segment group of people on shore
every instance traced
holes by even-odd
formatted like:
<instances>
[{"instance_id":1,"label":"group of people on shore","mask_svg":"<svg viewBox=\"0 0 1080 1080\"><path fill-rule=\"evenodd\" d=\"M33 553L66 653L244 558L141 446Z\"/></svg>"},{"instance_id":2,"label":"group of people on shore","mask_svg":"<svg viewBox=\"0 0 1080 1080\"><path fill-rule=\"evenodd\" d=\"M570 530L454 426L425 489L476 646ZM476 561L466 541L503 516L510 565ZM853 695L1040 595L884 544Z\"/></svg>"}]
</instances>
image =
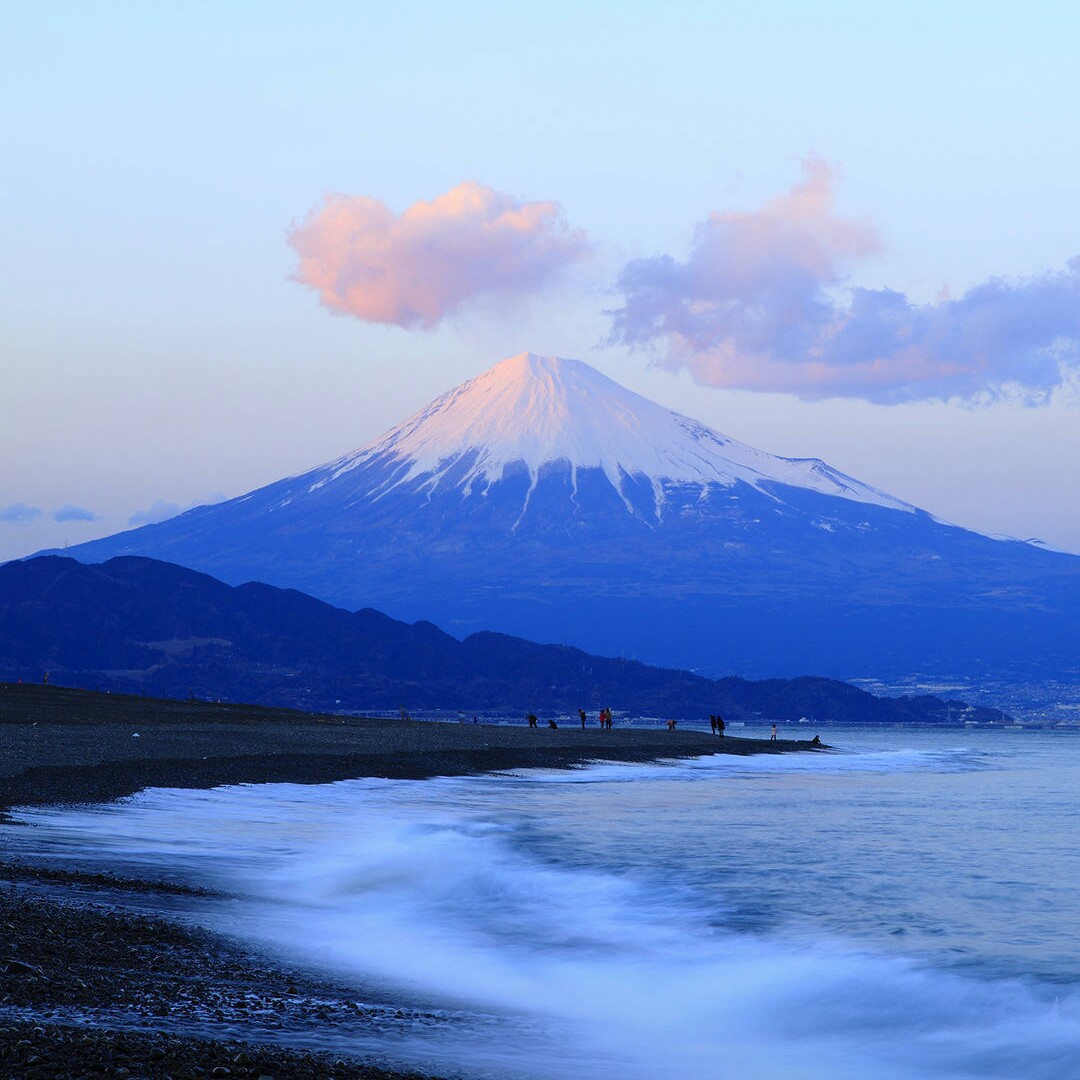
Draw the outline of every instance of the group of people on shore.
<instances>
[{"instance_id":1,"label":"group of people on shore","mask_svg":"<svg viewBox=\"0 0 1080 1080\"><path fill-rule=\"evenodd\" d=\"M526 716L527 725L531 728L538 728L538 717L533 713L528 713ZM557 722L550 717L547 722L547 726L552 729L557 729Z\"/></svg>"},{"instance_id":2,"label":"group of people on shore","mask_svg":"<svg viewBox=\"0 0 1080 1080\"><path fill-rule=\"evenodd\" d=\"M725 736L726 724L721 714L710 714L709 719L711 732L716 736L721 737ZM598 720L601 730L612 730L612 709L605 707L598 711ZM587 711L579 708L577 712L582 732L586 730L588 719ZM527 713L526 718L529 728L535 728L539 726L538 717L533 713ZM769 736L769 741L776 741L778 737L777 725L773 722ZM668 730L676 730L677 720L669 719L666 724ZM547 724L549 728L556 729L558 725L554 719L548 719ZM816 745L821 745L820 740L816 737L812 742Z\"/></svg>"},{"instance_id":3,"label":"group of people on shore","mask_svg":"<svg viewBox=\"0 0 1080 1080\"><path fill-rule=\"evenodd\" d=\"M709 718L711 731L715 735L722 738L725 734L726 724L721 714L710 714ZM599 725L602 730L612 730L612 711L609 707L599 709L598 716ZM586 730L588 717L585 709L577 709L581 730ZM532 713L527 713L526 718L529 728L538 728L538 717ZM770 741L776 741L778 737L777 725L773 722L769 737ZM675 730L677 726L677 720L670 719L666 722L668 730ZM558 726L555 720L550 719L546 722L548 727L554 729ZM816 745L820 745L820 740L816 737L812 742Z\"/></svg>"},{"instance_id":4,"label":"group of people on shore","mask_svg":"<svg viewBox=\"0 0 1080 1080\"><path fill-rule=\"evenodd\" d=\"M610 708L604 707L599 710L598 716L599 724L602 730L612 730L612 712ZM530 729L538 727L538 717L532 713L528 713L525 718ZM581 729L586 730L588 716L584 709L578 709L578 713ZM548 719L548 727L555 729L559 725L552 719Z\"/></svg>"},{"instance_id":5,"label":"group of people on shore","mask_svg":"<svg viewBox=\"0 0 1080 1080\"><path fill-rule=\"evenodd\" d=\"M604 707L599 710L598 715L598 719L599 725L602 730L611 730L612 726L612 712L610 708ZM585 710L578 708L578 713L581 729L586 730L588 716Z\"/></svg>"},{"instance_id":6,"label":"group of people on shore","mask_svg":"<svg viewBox=\"0 0 1080 1080\"><path fill-rule=\"evenodd\" d=\"M598 712L598 720L601 730L612 730L612 709L603 706ZM711 731L715 734L722 737L725 732L725 722L720 714L711 714L709 718ZM581 729L586 731L588 718L586 710L579 708L577 711ZM538 728L538 717L533 713L527 713L526 718L529 728ZM667 720L668 730L674 730L677 724L676 720ZM548 720L548 727L557 728L555 720ZM775 725L772 732L775 739Z\"/></svg>"}]
</instances>

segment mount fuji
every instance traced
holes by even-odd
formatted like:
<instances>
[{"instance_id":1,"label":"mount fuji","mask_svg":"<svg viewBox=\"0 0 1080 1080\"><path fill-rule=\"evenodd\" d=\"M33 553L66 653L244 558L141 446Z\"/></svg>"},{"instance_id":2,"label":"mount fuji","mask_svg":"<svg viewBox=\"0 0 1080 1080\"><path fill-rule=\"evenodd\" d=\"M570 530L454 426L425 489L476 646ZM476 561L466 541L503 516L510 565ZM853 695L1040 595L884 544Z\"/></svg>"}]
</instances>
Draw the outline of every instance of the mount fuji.
<instances>
[{"instance_id":1,"label":"mount fuji","mask_svg":"<svg viewBox=\"0 0 1080 1080\"><path fill-rule=\"evenodd\" d=\"M368 445L326 464L222 503L69 549L64 554L92 563L131 553L179 563L236 584L254 579L298 589L343 607L376 607L401 620L429 619L458 637L483 628L717 675L784 676L806 673L887 678L919 672L972 678L1009 669L1018 677L1043 681L1076 667L1080 625L1080 557L993 538L939 521L924 511L814 459L783 458L752 448L631 392L581 361L522 354L451 390Z\"/></svg>"}]
</instances>

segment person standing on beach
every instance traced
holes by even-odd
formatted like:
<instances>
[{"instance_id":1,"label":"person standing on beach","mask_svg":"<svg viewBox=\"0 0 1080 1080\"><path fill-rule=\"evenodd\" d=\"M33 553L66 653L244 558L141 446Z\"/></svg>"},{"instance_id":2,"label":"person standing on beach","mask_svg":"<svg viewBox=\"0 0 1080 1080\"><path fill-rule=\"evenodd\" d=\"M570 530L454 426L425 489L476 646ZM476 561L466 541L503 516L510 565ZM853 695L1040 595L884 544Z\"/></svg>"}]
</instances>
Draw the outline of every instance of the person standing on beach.
<instances>
[{"instance_id":1,"label":"person standing on beach","mask_svg":"<svg viewBox=\"0 0 1080 1080\"><path fill-rule=\"evenodd\" d=\"M586 728L586 721L587 717L584 709L580 709L578 710L580 721L581 729L584 731Z\"/></svg>"},{"instance_id":2,"label":"person standing on beach","mask_svg":"<svg viewBox=\"0 0 1080 1080\"><path fill-rule=\"evenodd\" d=\"M536 715L532 713L528 713L526 719L530 728L537 728L538 719Z\"/></svg>"},{"instance_id":3,"label":"person standing on beach","mask_svg":"<svg viewBox=\"0 0 1080 1080\"><path fill-rule=\"evenodd\" d=\"M717 733L717 718L715 714L710 714L710 726L711 730L714 735Z\"/></svg>"},{"instance_id":4,"label":"person standing on beach","mask_svg":"<svg viewBox=\"0 0 1080 1080\"><path fill-rule=\"evenodd\" d=\"M716 732L718 736L723 737L725 732L725 723L721 715L717 713L716 720Z\"/></svg>"},{"instance_id":5,"label":"person standing on beach","mask_svg":"<svg viewBox=\"0 0 1080 1080\"><path fill-rule=\"evenodd\" d=\"M777 725L774 723L771 728L770 741L777 741Z\"/></svg>"}]
</instances>

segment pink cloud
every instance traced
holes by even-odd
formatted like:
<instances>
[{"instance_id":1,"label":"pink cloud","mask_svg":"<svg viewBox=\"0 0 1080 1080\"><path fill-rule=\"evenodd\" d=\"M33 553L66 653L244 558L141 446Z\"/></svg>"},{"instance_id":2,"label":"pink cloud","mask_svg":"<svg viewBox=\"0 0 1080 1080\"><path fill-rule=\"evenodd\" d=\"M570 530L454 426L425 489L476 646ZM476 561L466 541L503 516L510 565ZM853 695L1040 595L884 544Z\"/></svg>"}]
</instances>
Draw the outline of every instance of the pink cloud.
<instances>
[{"instance_id":1,"label":"pink cloud","mask_svg":"<svg viewBox=\"0 0 1080 1080\"><path fill-rule=\"evenodd\" d=\"M381 201L363 196L331 195L289 234L289 242L301 258L294 278L318 291L321 303L336 314L347 314L366 321L429 330L473 300L483 297L508 299L532 294L550 283L565 267L589 253L585 233L567 226L560 207L552 201L523 203L475 182L465 182L431 201L418 201L397 215Z\"/></svg>"},{"instance_id":2,"label":"pink cloud","mask_svg":"<svg viewBox=\"0 0 1080 1080\"><path fill-rule=\"evenodd\" d=\"M872 224L839 217L833 209L834 175L825 163L813 157L803 163L804 179L789 192L750 213L714 213L698 227L687 259L680 263L668 255L630 261L615 284L624 297L624 307L614 311L610 342L663 349L663 364L688 370L701 383L713 386L794 393L805 398L849 396L884 402L933 397L976 397L1012 384L1038 397L1061 385L1068 369L1080 363L1080 262L1072 259L1065 271L1014 282L993 278L953 300L947 292L933 304L917 305L895 290L843 289L846 272L859 261L881 250L881 242Z\"/></svg>"}]
</instances>

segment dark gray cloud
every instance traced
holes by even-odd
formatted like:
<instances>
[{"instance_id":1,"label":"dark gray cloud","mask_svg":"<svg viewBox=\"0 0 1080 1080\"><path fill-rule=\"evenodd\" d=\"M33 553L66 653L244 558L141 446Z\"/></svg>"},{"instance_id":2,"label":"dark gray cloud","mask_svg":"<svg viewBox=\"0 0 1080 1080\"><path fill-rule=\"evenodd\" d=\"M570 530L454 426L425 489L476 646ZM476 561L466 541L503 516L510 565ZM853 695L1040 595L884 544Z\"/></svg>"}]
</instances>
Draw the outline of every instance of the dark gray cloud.
<instances>
[{"instance_id":1,"label":"dark gray cloud","mask_svg":"<svg viewBox=\"0 0 1080 1080\"><path fill-rule=\"evenodd\" d=\"M688 257L681 262L667 255L630 261L615 283L625 303L613 312L609 342L658 349L665 366L688 369L697 381L712 386L793 393L805 398L849 396L882 403L932 398L978 398L1016 389L1028 400L1044 400L1080 363L1080 258L1070 260L1065 269L1021 280L991 279L957 297L919 305L899 291L844 287L845 273L855 261L880 249L871 226L837 217L832 210L832 175L825 163L812 158L804 164L805 179L788 194L749 214L714 214L698 228Z\"/></svg>"},{"instance_id":2,"label":"dark gray cloud","mask_svg":"<svg viewBox=\"0 0 1080 1080\"><path fill-rule=\"evenodd\" d=\"M18 502L0 508L0 522L19 525L27 524L41 517L43 512L40 508L34 507Z\"/></svg>"},{"instance_id":3,"label":"dark gray cloud","mask_svg":"<svg viewBox=\"0 0 1080 1080\"><path fill-rule=\"evenodd\" d=\"M52 516L55 522L72 522L77 521L90 522L99 521L99 515L89 509L72 505L65 505L54 512Z\"/></svg>"}]
</instances>

